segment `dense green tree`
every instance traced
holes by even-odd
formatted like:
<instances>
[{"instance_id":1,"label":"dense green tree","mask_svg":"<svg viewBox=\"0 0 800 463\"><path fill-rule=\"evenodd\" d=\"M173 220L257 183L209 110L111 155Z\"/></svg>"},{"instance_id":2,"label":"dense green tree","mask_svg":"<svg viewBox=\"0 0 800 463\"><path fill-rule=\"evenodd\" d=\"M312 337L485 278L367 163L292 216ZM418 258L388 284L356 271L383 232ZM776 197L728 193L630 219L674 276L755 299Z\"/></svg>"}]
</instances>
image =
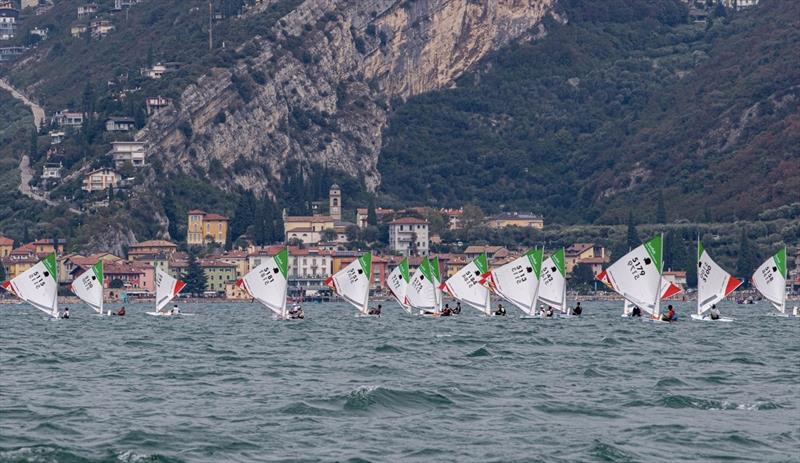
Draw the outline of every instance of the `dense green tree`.
<instances>
[{"instance_id":1,"label":"dense green tree","mask_svg":"<svg viewBox=\"0 0 800 463\"><path fill-rule=\"evenodd\" d=\"M585 284L592 284L595 278L591 265L585 264L577 264L573 269L571 274L572 276L572 282L578 285Z\"/></svg>"},{"instance_id":2,"label":"dense green tree","mask_svg":"<svg viewBox=\"0 0 800 463\"><path fill-rule=\"evenodd\" d=\"M745 277L752 274L756 267L756 259L755 252L750 241L745 227L742 227L739 242L739 248L736 268L737 274L741 277ZM743 286L746 287L749 283L746 277Z\"/></svg>"},{"instance_id":3,"label":"dense green tree","mask_svg":"<svg viewBox=\"0 0 800 463\"><path fill-rule=\"evenodd\" d=\"M375 199L375 195L370 195L368 206L367 217L367 224L371 226L378 226L378 220L376 210Z\"/></svg>"},{"instance_id":4,"label":"dense green tree","mask_svg":"<svg viewBox=\"0 0 800 463\"><path fill-rule=\"evenodd\" d=\"M205 273L196 256L194 253L190 253L186 275L182 279L186 286L186 293L196 296L201 296L206 291L207 283L207 279Z\"/></svg>"},{"instance_id":5,"label":"dense green tree","mask_svg":"<svg viewBox=\"0 0 800 463\"><path fill-rule=\"evenodd\" d=\"M470 203L465 205L464 204L461 222L461 226L464 230L469 231L484 224L485 215L479 206Z\"/></svg>"},{"instance_id":6,"label":"dense green tree","mask_svg":"<svg viewBox=\"0 0 800 463\"><path fill-rule=\"evenodd\" d=\"M627 224L627 245L628 249L633 249L639 246L641 243L636 227L636 223L634 217L633 212L629 211L628 219Z\"/></svg>"},{"instance_id":7,"label":"dense green tree","mask_svg":"<svg viewBox=\"0 0 800 463\"><path fill-rule=\"evenodd\" d=\"M250 228L254 225L256 221L257 201L252 191L245 191L240 194L236 208L230 223L230 231L231 237L235 240L247 233Z\"/></svg>"},{"instance_id":8,"label":"dense green tree","mask_svg":"<svg viewBox=\"0 0 800 463\"><path fill-rule=\"evenodd\" d=\"M663 224L667 223L667 214L663 196L663 191L659 189L657 198L656 219L656 223Z\"/></svg>"},{"instance_id":9,"label":"dense green tree","mask_svg":"<svg viewBox=\"0 0 800 463\"><path fill-rule=\"evenodd\" d=\"M333 242L337 240L338 235L336 231L334 229L328 228L321 231L321 237L322 241L327 242Z\"/></svg>"}]
</instances>

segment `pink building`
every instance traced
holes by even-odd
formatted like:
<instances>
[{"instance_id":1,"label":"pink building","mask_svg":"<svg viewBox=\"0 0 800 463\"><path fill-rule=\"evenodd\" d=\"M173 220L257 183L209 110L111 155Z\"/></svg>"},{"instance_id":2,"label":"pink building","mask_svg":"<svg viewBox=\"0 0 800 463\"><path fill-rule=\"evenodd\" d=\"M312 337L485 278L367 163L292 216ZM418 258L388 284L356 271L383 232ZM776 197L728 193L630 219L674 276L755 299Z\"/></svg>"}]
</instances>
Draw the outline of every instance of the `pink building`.
<instances>
[{"instance_id":1,"label":"pink building","mask_svg":"<svg viewBox=\"0 0 800 463\"><path fill-rule=\"evenodd\" d=\"M154 280L154 268L150 265L139 262L116 262L104 264L104 286L108 289L115 280L122 281L123 289L130 292L144 292L155 293Z\"/></svg>"}]
</instances>

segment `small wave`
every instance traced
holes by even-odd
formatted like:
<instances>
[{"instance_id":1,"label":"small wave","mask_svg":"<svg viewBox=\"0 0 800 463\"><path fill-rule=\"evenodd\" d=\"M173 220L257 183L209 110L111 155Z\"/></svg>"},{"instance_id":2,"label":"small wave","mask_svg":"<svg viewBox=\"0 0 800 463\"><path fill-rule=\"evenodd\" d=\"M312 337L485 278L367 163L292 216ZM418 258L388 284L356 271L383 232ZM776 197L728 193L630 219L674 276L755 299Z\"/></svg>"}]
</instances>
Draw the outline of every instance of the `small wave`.
<instances>
[{"instance_id":1,"label":"small wave","mask_svg":"<svg viewBox=\"0 0 800 463\"><path fill-rule=\"evenodd\" d=\"M605 377L606 375L592 368L588 368L584 370L583 375L586 377L592 378L596 378Z\"/></svg>"},{"instance_id":2,"label":"small wave","mask_svg":"<svg viewBox=\"0 0 800 463\"><path fill-rule=\"evenodd\" d=\"M673 377L666 377L661 379L656 383L655 388L666 388L680 386L687 386L687 384L681 380L677 378Z\"/></svg>"},{"instance_id":3,"label":"small wave","mask_svg":"<svg viewBox=\"0 0 800 463\"><path fill-rule=\"evenodd\" d=\"M773 402L744 403L740 403L724 400L703 399L680 395L669 395L658 400L661 405L670 408L691 408L703 410L745 410L749 411L772 410L782 408L781 406Z\"/></svg>"},{"instance_id":4,"label":"small wave","mask_svg":"<svg viewBox=\"0 0 800 463\"><path fill-rule=\"evenodd\" d=\"M620 448L611 444L605 443L598 440L595 440L591 453L601 461L612 462L629 462L638 461L638 457L631 453L627 452Z\"/></svg>"},{"instance_id":5,"label":"small wave","mask_svg":"<svg viewBox=\"0 0 800 463\"><path fill-rule=\"evenodd\" d=\"M419 391L404 391L391 389L378 386L362 386L346 395L343 408L348 411L369 411L383 409L398 411L417 409L427 409L453 405L452 401L442 394Z\"/></svg>"},{"instance_id":6,"label":"small wave","mask_svg":"<svg viewBox=\"0 0 800 463\"><path fill-rule=\"evenodd\" d=\"M404 349L388 344L384 344L375 348L375 351L381 353L399 353L404 352Z\"/></svg>"},{"instance_id":7,"label":"small wave","mask_svg":"<svg viewBox=\"0 0 800 463\"><path fill-rule=\"evenodd\" d=\"M294 416L334 416L338 414L338 411L313 406L304 402L295 402L278 409L278 412L284 414Z\"/></svg>"},{"instance_id":8,"label":"small wave","mask_svg":"<svg viewBox=\"0 0 800 463\"><path fill-rule=\"evenodd\" d=\"M610 411L593 408L583 405L549 404L535 406L536 409L545 413L556 415L575 415L590 416L610 418L616 418L618 415Z\"/></svg>"},{"instance_id":9,"label":"small wave","mask_svg":"<svg viewBox=\"0 0 800 463\"><path fill-rule=\"evenodd\" d=\"M489 350L484 347L481 347L467 354L466 353L466 357L474 358L475 357L481 357L492 356L492 355Z\"/></svg>"}]
</instances>

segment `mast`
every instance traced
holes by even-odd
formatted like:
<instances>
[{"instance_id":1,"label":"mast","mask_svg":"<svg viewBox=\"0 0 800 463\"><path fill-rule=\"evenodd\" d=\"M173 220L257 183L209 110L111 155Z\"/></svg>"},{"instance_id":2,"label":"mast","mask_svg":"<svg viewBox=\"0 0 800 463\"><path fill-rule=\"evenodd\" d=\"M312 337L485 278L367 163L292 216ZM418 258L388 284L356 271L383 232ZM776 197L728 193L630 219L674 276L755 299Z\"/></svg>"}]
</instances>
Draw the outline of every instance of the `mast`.
<instances>
[{"instance_id":1,"label":"mast","mask_svg":"<svg viewBox=\"0 0 800 463\"><path fill-rule=\"evenodd\" d=\"M657 286L655 293L654 311L653 312L654 318L660 318L660 311L661 289L661 280L663 272L663 247L664 235L662 232L661 237L659 244L660 248L660 268L658 268L658 273L659 277L656 284Z\"/></svg>"}]
</instances>

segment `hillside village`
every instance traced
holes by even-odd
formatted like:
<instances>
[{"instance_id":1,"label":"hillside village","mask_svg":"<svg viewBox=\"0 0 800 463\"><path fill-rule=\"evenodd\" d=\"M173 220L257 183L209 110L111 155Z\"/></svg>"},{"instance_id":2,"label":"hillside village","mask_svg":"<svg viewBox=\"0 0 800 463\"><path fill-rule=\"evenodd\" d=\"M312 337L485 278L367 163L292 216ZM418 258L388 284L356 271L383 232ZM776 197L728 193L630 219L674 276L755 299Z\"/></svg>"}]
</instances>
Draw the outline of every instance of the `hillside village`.
<instances>
[{"instance_id":1,"label":"hillside village","mask_svg":"<svg viewBox=\"0 0 800 463\"><path fill-rule=\"evenodd\" d=\"M333 295L323 281L356 259L365 251L352 246L360 233L371 226L380 225L388 231L387 247L373 256L373 290L376 295L387 295L386 278L402 259L408 258L410 269L415 270L425 256L438 256L444 276L450 277L475 258L486 252L490 267L502 266L527 251L496 245L474 245L456 242L457 252L434 252L434 248L441 243L441 236L431 231L428 208L412 207L401 210L382 208L355 208L355 223L342 220L344 204L340 187L335 184L330 188L327 209L309 216L293 216L283 213L284 243L257 246L247 235L236 237L235 245L231 242L230 217L196 208L187 213L185 240L178 243L165 240L148 240L131 245L123 257L105 252L89 254L65 253L65 239L44 239L18 244L0 235L0 260L7 279L14 278L51 253L57 253L59 281L67 295L67 288L74 278L87 270L100 260L104 261L104 283L110 299L148 298L153 296L155 268L159 267L177 279L191 279L192 266L202 271L201 288L195 288L194 296L249 300L248 296L235 283L264 260L288 246L290 258L288 268L290 295L294 300L329 300ZM565 269L574 291L580 285L585 291L592 285L594 279L611 261L610 251L596 243L575 243L565 248ZM518 228L544 229L544 218L531 214L515 213L484 217L482 226L495 229ZM465 209L442 209L435 212L449 229L460 229L465 219ZM670 269L664 272L665 279L682 287L687 287L687 271ZM800 285L800 248L798 248L790 285Z\"/></svg>"}]
</instances>

